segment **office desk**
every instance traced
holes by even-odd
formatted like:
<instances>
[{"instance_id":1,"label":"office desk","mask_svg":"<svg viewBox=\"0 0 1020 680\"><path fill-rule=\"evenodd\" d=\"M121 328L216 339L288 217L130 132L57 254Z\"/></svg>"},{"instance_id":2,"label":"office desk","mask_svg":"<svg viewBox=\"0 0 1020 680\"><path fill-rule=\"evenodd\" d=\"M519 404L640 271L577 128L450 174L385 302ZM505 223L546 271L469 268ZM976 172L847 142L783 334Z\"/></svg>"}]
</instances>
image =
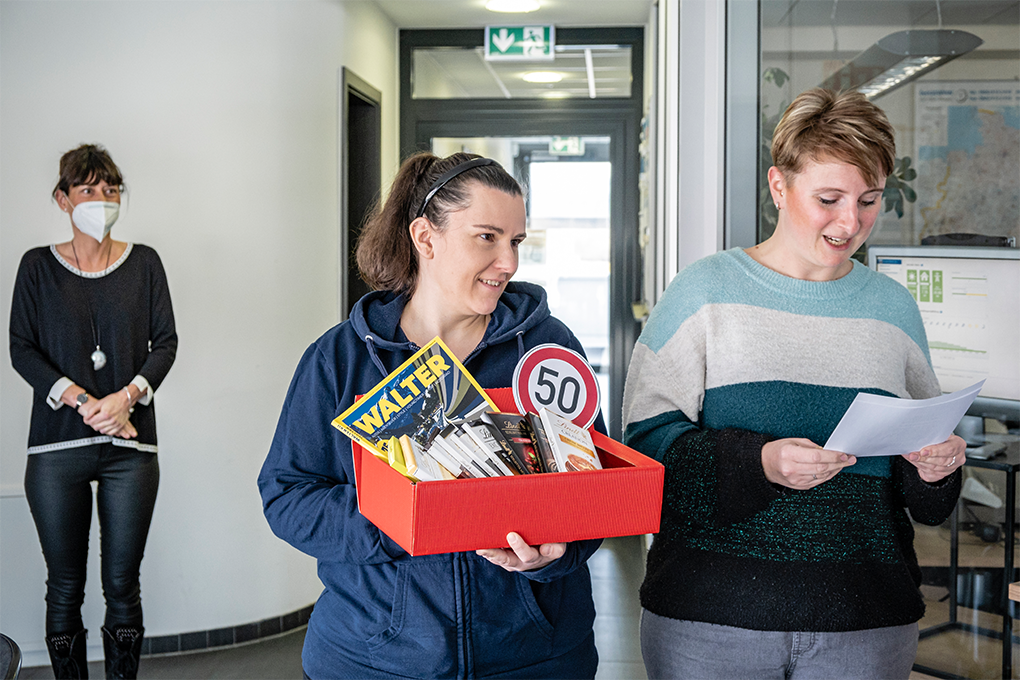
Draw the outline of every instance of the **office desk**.
<instances>
[{"instance_id":1,"label":"office desk","mask_svg":"<svg viewBox=\"0 0 1020 680\"><path fill-rule=\"evenodd\" d=\"M1003 563L1003 583L1000 601L1003 608L1001 632L978 627L957 620L957 577L959 558L959 502L951 517L949 584L949 621L920 631L921 640L949 630L962 630L1001 640L1002 654L1002 679L1012 679L1012 643L1014 639L1009 605L1014 567L1016 496L1017 473L1020 469L1020 441L1011 441L1004 453L988 460L968 458L964 466L1002 471L1006 476L1004 531L1005 545ZM941 678L958 678L958 676L915 664L915 670Z\"/></svg>"}]
</instances>

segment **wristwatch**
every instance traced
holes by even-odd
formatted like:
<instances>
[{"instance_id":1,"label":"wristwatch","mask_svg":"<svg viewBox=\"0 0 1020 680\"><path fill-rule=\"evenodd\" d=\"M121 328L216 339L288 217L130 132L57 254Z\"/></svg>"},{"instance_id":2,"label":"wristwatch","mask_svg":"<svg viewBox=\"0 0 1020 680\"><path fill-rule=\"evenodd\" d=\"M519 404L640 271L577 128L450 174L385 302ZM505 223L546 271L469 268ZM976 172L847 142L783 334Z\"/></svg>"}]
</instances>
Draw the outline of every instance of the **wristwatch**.
<instances>
[{"instance_id":1,"label":"wristwatch","mask_svg":"<svg viewBox=\"0 0 1020 680\"><path fill-rule=\"evenodd\" d=\"M76 399L77 404L75 408L79 408L83 405L89 400L89 396L87 392L83 392L76 396Z\"/></svg>"}]
</instances>

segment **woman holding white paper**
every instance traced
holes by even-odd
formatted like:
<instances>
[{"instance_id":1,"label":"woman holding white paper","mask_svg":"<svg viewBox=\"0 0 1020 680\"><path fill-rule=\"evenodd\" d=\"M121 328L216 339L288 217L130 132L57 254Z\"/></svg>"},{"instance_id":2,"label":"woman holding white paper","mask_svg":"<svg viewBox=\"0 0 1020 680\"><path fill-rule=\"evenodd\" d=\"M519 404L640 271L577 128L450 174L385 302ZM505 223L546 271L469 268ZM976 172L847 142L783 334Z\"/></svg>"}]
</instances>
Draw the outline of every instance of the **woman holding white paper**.
<instances>
[{"instance_id":1,"label":"woman holding white paper","mask_svg":"<svg viewBox=\"0 0 1020 680\"><path fill-rule=\"evenodd\" d=\"M587 561L601 541L529 546L517 534L508 535L509 549L412 557L358 512L350 441L329 423L434 337L440 337L484 389L510 387L517 360L536 344L555 343L582 352L580 343L564 325L550 315L544 291L536 285L509 282L517 268L519 243L525 238L525 208L520 186L494 161L462 153L441 159L425 152L405 161L381 210L367 223L358 245L358 264L364 278L375 290L356 303L349 320L331 329L308 349L298 365L272 445L259 478L266 517L277 535L318 560L318 573L325 586L308 626L302 658L304 671L310 678L467 677L592 678L597 666L593 629L594 611ZM601 416L595 425L604 432Z\"/></svg>"},{"instance_id":2,"label":"woman holding white paper","mask_svg":"<svg viewBox=\"0 0 1020 680\"><path fill-rule=\"evenodd\" d=\"M937 525L950 515L959 493L965 445L958 436L904 456L859 458L821 448L858 391L905 398L928 398L939 394L917 305L904 287L850 259L872 231L895 152L892 128L882 111L858 93L834 93L817 89L798 95L775 130L768 184L780 215L774 235L756 247L719 252L688 267L675 278L652 313L634 351L624 397L625 443L666 465L662 529L651 548L642 589L642 650L649 677L907 678L913 663L924 606L910 520Z\"/></svg>"}]
</instances>

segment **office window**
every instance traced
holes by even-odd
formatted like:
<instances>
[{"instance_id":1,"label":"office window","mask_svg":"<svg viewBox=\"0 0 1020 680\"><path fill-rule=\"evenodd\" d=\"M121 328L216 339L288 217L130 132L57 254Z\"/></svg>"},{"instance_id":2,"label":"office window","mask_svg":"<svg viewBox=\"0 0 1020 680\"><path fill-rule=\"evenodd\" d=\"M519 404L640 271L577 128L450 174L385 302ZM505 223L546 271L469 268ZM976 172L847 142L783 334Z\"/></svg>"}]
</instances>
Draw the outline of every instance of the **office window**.
<instances>
[{"instance_id":1,"label":"office window","mask_svg":"<svg viewBox=\"0 0 1020 680\"><path fill-rule=\"evenodd\" d=\"M482 47L417 47L412 50L412 99L472 99L483 98L506 99L562 99L629 98L631 94L631 45L556 45L553 61L486 61Z\"/></svg>"},{"instance_id":2,"label":"office window","mask_svg":"<svg viewBox=\"0 0 1020 680\"><path fill-rule=\"evenodd\" d=\"M771 133L787 105L800 92L820 84L874 89L871 99L886 112L896 131L897 167L884 195L882 211L869 244L917 245L927 238L953 233L1020 238L1020 4L1012 0L910 0L890 3L879 0L760 0L760 54L758 239L764 241L773 231L777 214L766 189ZM940 52L965 53L941 63L912 81L896 85L895 74L926 63Z\"/></svg>"}]
</instances>

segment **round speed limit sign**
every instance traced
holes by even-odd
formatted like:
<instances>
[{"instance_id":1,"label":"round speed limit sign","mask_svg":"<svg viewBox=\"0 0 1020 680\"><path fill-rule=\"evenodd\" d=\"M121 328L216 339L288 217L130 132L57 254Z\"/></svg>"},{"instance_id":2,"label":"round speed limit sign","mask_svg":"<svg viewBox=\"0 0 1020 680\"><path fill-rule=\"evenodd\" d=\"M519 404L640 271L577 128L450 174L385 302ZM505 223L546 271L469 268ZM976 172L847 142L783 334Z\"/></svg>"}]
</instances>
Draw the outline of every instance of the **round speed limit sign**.
<instances>
[{"instance_id":1,"label":"round speed limit sign","mask_svg":"<svg viewBox=\"0 0 1020 680\"><path fill-rule=\"evenodd\" d=\"M516 366L513 381L513 395L520 413L537 412L542 408L548 408L572 421L580 427L589 428L599 411L600 393L594 370L581 355L574 351L555 344L543 344L535 347L525 354Z\"/></svg>"}]
</instances>

